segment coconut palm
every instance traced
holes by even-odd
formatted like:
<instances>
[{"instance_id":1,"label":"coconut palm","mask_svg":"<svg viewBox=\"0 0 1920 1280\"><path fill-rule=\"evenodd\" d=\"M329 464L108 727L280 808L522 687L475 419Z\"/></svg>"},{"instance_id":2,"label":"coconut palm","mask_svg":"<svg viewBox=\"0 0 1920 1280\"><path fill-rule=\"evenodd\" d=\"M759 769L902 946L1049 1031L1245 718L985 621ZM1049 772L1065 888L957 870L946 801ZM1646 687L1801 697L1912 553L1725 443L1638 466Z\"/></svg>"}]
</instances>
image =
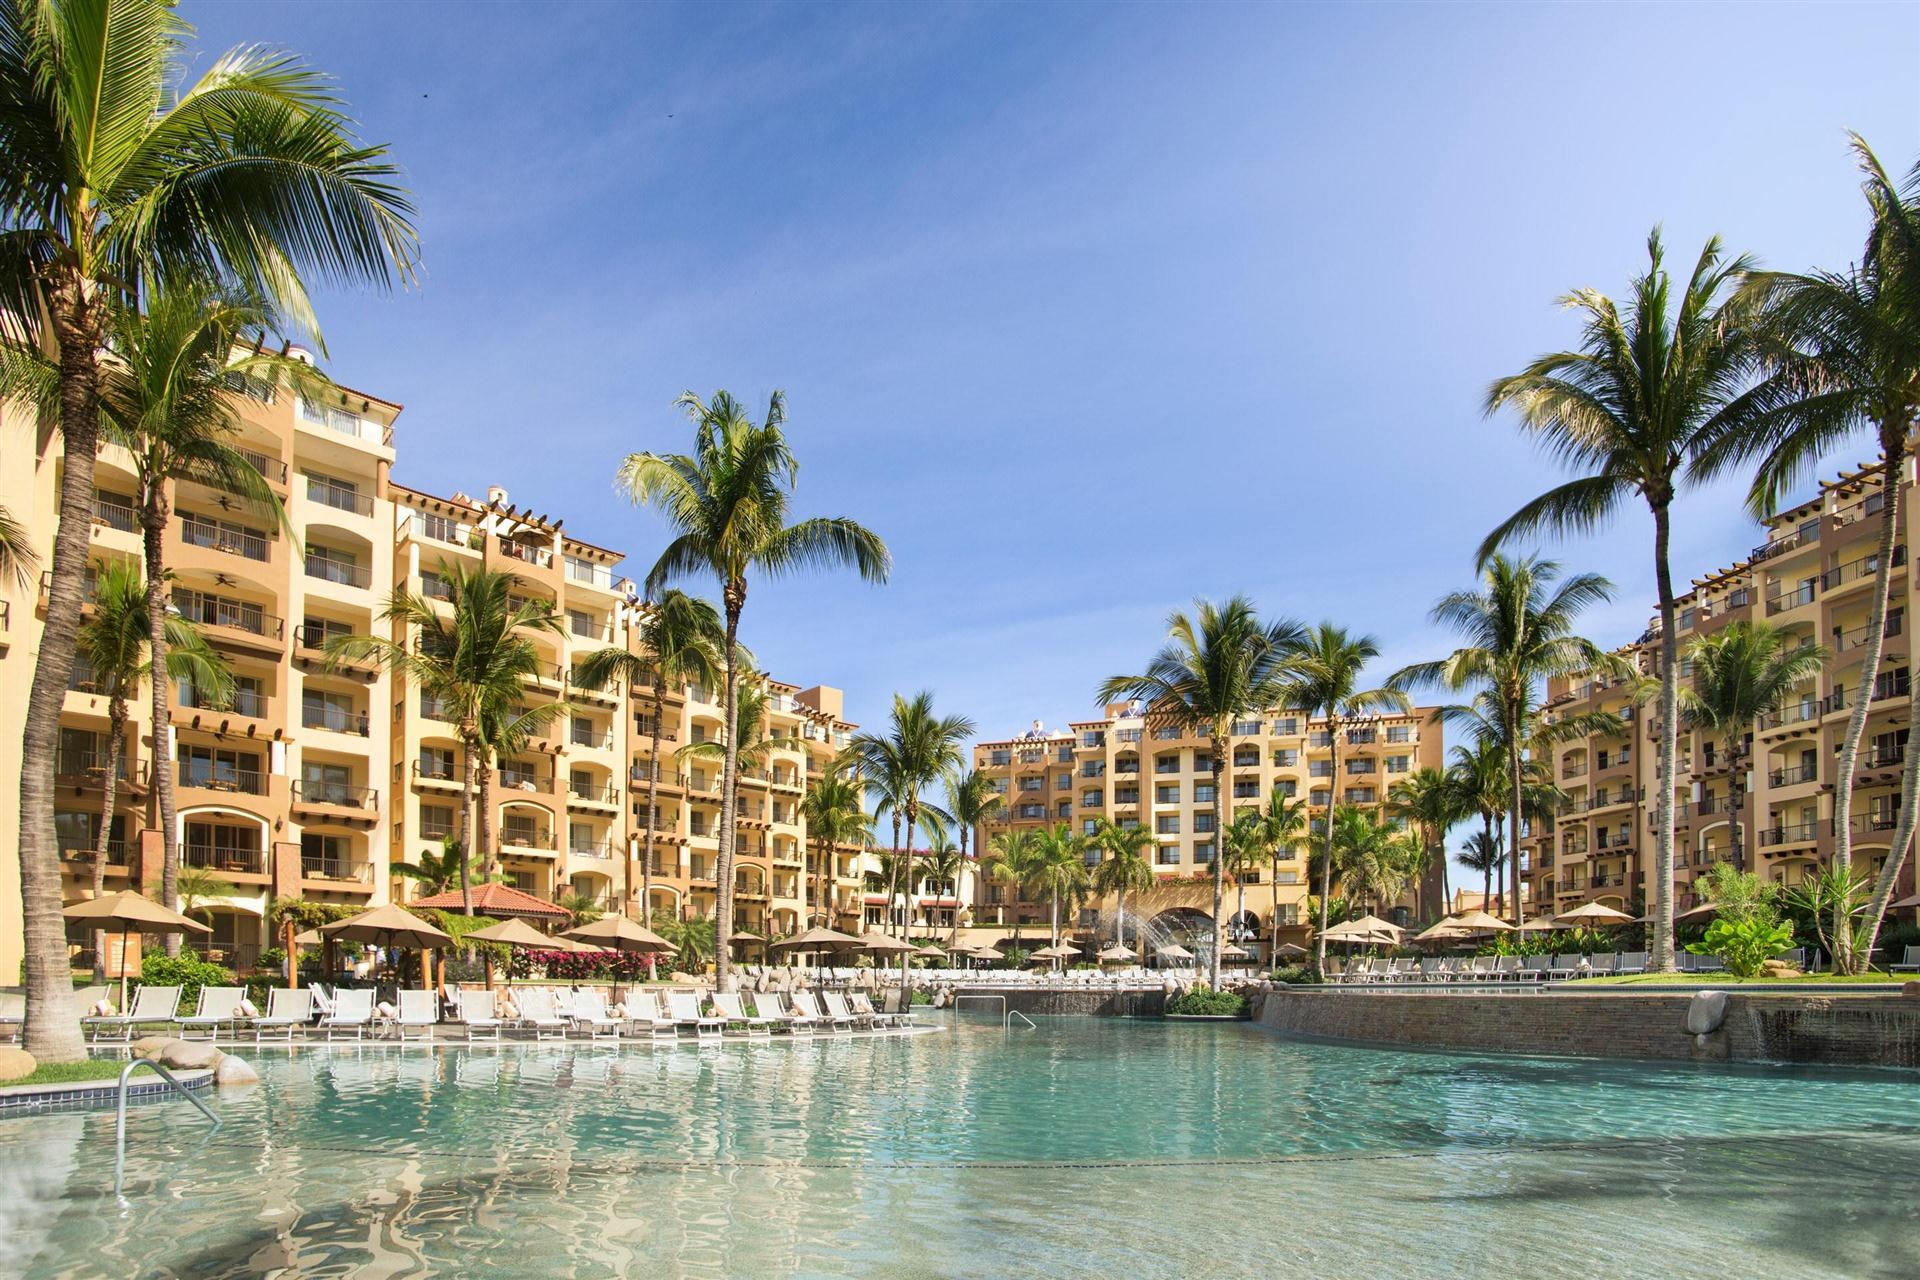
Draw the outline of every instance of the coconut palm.
<instances>
[{"instance_id":1,"label":"coconut palm","mask_svg":"<svg viewBox=\"0 0 1920 1280\"><path fill-rule=\"evenodd\" d=\"M410 277L416 248L409 205L381 148L360 145L328 79L292 57L257 46L215 57L196 81L184 75L188 25L159 0L5 0L0 9L0 153L8 158L0 193L0 316L5 317L0 350L55 352L64 458L46 611L23 738L20 813L27 1014L23 1046L41 1062L78 1061L85 1055L67 962L53 815L52 773L61 707L75 655L89 542L108 314L118 302L134 304L151 281L195 274L235 280L293 310L304 306L302 279L374 282ZM16 389L0 372L0 396Z\"/></svg>"},{"instance_id":2,"label":"coconut palm","mask_svg":"<svg viewBox=\"0 0 1920 1280\"><path fill-rule=\"evenodd\" d=\"M1424 767L1395 782L1388 791L1386 812L1413 825L1419 833L1430 871L1437 868L1437 876L1423 876L1416 890L1417 914L1422 920L1429 917L1428 888L1437 888L1441 915L1445 915L1448 896L1445 847L1447 833L1453 824L1470 814L1463 806L1461 793L1441 768ZM1428 883L1437 878L1437 886Z\"/></svg>"},{"instance_id":3,"label":"coconut palm","mask_svg":"<svg viewBox=\"0 0 1920 1280\"><path fill-rule=\"evenodd\" d=\"M1116 946L1126 946L1124 923L1128 894L1138 895L1151 891L1155 884L1155 876L1146 853L1158 844L1154 834L1143 825L1124 826L1102 819L1091 838L1091 844L1100 850L1104 857L1092 868L1091 885L1094 891L1102 895L1113 894L1116 898Z\"/></svg>"},{"instance_id":4,"label":"coconut palm","mask_svg":"<svg viewBox=\"0 0 1920 1280\"><path fill-rule=\"evenodd\" d=\"M1041 864L1036 832L1032 828L996 833L990 844L990 851L983 863L984 870L991 878L1013 886L1016 898L1014 937L1017 946L1020 937L1021 919L1017 904L1019 898L1027 895L1035 881Z\"/></svg>"},{"instance_id":5,"label":"coconut palm","mask_svg":"<svg viewBox=\"0 0 1920 1280\"><path fill-rule=\"evenodd\" d=\"M969 861L969 841L996 809L1002 805L1002 797L993 787L993 778L979 770L963 769L954 775L945 788L945 809L951 816L956 829L963 862ZM960 912L956 909L954 920L954 937L956 940Z\"/></svg>"},{"instance_id":6,"label":"coconut palm","mask_svg":"<svg viewBox=\"0 0 1920 1280\"><path fill-rule=\"evenodd\" d=\"M1798 685L1820 674L1828 655L1821 646L1794 641L1772 625L1759 620L1733 623L1713 634L1694 636L1684 652L1693 673L1692 685L1683 685L1679 692L1680 712L1692 727L1719 735L1725 742L1728 765L1730 847L1732 864L1745 870L1741 827L1742 781L1754 723L1777 710Z\"/></svg>"},{"instance_id":7,"label":"coconut palm","mask_svg":"<svg viewBox=\"0 0 1920 1280\"><path fill-rule=\"evenodd\" d=\"M92 887L96 898L104 892L104 875L131 699L155 669L148 656L149 632L146 594L137 565L117 560L101 563L96 570L92 617L83 621L78 634L78 656L91 674L95 690L108 699L107 749L102 776L102 811L92 859ZM222 659L186 619L171 615L165 620L169 644L163 660L167 677L187 681L216 700L225 697L233 682ZM103 934L96 937L96 956L105 956ZM156 772L165 773L165 762L155 759Z\"/></svg>"},{"instance_id":8,"label":"coconut palm","mask_svg":"<svg viewBox=\"0 0 1920 1280\"><path fill-rule=\"evenodd\" d=\"M1492 910L1494 878L1498 875L1506 860L1498 828L1490 827L1470 834L1457 856L1462 866L1468 870L1481 872L1483 876L1482 910Z\"/></svg>"},{"instance_id":9,"label":"coconut palm","mask_svg":"<svg viewBox=\"0 0 1920 1280\"><path fill-rule=\"evenodd\" d=\"M567 912L569 917L569 927L576 927L599 920L604 913L599 900L592 893L574 889L567 889L555 901L555 906Z\"/></svg>"},{"instance_id":10,"label":"coconut palm","mask_svg":"<svg viewBox=\"0 0 1920 1280\"><path fill-rule=\"evenodd\" d=\"M1897 183L1860 136L1852 138L1871 220L1861 259L1843 272L1753 273L1746 289L1761 311L1764 378L1757 395L1766 405L1757 422L1724 433L1701 455L1698 470L1707 477L1750 463L1756 467L1748 502L1758 515L1772 514L1785 494L1823 458L1855 440L1868 439L1879 449L1883 470L1873 596L1859 672L1836 765L1833 865L1851 875L1853 781L1881 660L1894 553L1906 520L1901 476L1911 452L1910 434L1920 415L1920 163ZM1865 915L1866 953L1857 955L1850 944L1856 929L1835 920L1836 968L1857 971L1868 959L1911 842L1920 787L1920 753L1908 753L1892 844ZM1909 721L1920 712L1920 681L1910 696Z\"/></svg>"},{"instance_id":11,"label":"coconut palm","mask_svg":"<svg viewBox=\"0 0 1920 1280\"><path fill-rule=\"evenodd\" d=\"M1726 259L1717 238L1708 240L1676 301L1657 229L1648 239L1649 269L1634 279L1625 315L1613 300L1593 289L1578 290L1563 301L1583 314L1581 347L1540 357L1520 373L1496 381L1488 391L1486 410L1513 408L1525 431L1536 436L1569 467L1583 474L1527 503L1486 537L1478 556L1485 565L1500 547L1544 531L1585 534L1606 525L1622 506L1637 499L1646 504L1654 523L1654 558L1659 607L1660 687L1658 716L1659 788L1655 808L1655 901L1650 969L1672 969L1674 793L1677 775L1677 632L1669 552L1671 503L1696 475L1687 465L1717 438L1741 434L1762 407L1749 387L1757 353L1753 298L1736 287L1753 265L1749 258Z\"/></svg>"},{"instance_id":12,"label":"coconut palm","mask_svg":"<svg viewBox=\"0 0 1920 1280\"><path fill-rule=\"evenodd\" d=\"M731 751L736 763L732 793L722 798L723 807L729 807L737 814L740 810L740 785L747 773L765 770L775 750L792 749L798 746L798 740L788 735L773 736L770 731L771 723L767 714L771 696L762 676L749 672L748 682L741 687L736 698L734 727L720 739L686 744L676 751L675 758L682 762L700 760L724 766L725 757Z\"/></svg>"},{"instance_id":13,"label":"coconut palm","mask_svg":"<svg viewBox=\"0 0 1920 1280\"><path fill-rule=\"evenodd\" d=\"M1404 692L1394 687L1361 688L1364 669L1380 655L1378 641L1370 635L1354 636L1332 622L1322 622L1307 636L1292 660L1275 702L1321 723L1330 748L1329 817L1323 835L1323 855L1320 860L1319 922L1315 934L1315 968L1325 973L1325 932L1329 924L1334 831L1331 810L1340 772L1340 748L1347 726L1355 720L1385 712L1408 710L1412 704Z\"/></svg>"},{"instance_id":14,"label":"coconut palm","mask_svg":"<svg viewBox=\"0 0 1920 1280\"><path fill-rule=\"evenodd\" d=\"M810 909L816 900L822 910L817 921L810 914L809 923L831 923L831 892L833 859L836 847L845 845L868 846L872 840L872 817L865 811L860 782L835 764L810 783L801 802L801 811L809 838L816 845L820 882L817 897L810 886L808 897Z\"/></svg>"},{"instance_id":15,"label":"coconut palm","mask_svg":"<svg viewBox=\"0 0 1920 1280\"><path fill-rule=\"evenodd\" d=\"M1309 808L1306 800L1294 797L1277 785L1270 791L1265 807L1259 811L1262 829L1261 841L1271 864L1275 895L1271 926L1273 956L1277 957L1280 944L1280 917L1278 897L1279 869L1281 861L1289 859L1308 844Z\"/></svg>"},{"instance_id":16,"label":"coconut palm","mask_svg":"<svg viewBox=\"0 0 1920 1280\"><path fill-rule=\"evenodd\" d=\"M1087 844L1085 837L1075 834L1068 823L1060 823L1034 832L1034 862L1028 886L1032 891L1047 895L1050 901L1050 945L1058 946L1061 939L1061 911L1063 903L1070 908L1082 900L1091 883L1085 856Z\"/></svg>"},{"instance_id":17,"label":"coconut palm","mask_svg":"<svg viewBox=\"0 0 1920 1280\"><path fill-rule=\"evenodd\" d=\"M1561 582L1561 567L1555 562L1534 557L1511 558L1494 551L1483 560L1480 589L1450 593L1433 606L1431 620L1458 633L1464 642L1445 659L1409 666L1392 677L1396 687L1438 686L1450 691L1483 693L1500 741L1525 744L1536 733L1534 710L1536 693L1551 678L1591 672L1626 676L1624 665L1575 632L1579 612L1611 597L1611 583L1596 574L1576 574ZM1525 750L1507 751L1508 848L1519 848ZM1517 859L1512 867L1515 923L1524 921ZM1472 716L1473 711L1454 708L1443 714Z\"/></svg>"},{"instance_id":18,"label":"coconut palm","mask_svg":"<svg viewBox=\"0 0 1920 1280\"><path fill-rule=\"evenodd\" d=\"M1332 813L1331 868L1340 880L1344 895L1351 901L1367 903L1374 910L1385 906L1399 897L1420 866L1423 851L1418 841L1382 814L1341 804Z\"/></svg>"},{"instance_id":19,"label":"coconut palm","mask_svg":"<svg viewBox=\"0 0 1920 1280\"><path fill-rule=\"evenodd\" d=\"M1193 615L1177 610L1169 616L1167 641L1142 674L1115 676L1102 683L1095 696L1099 702L1139 701L1148 726L1177 727L1189 733L1210 735L1215 841L1226 826L1224 771L1232 721L1246 714L1263 711L1280 701L1286 665L1305 640L1305 632L1298 623L1286 618L1263 626L1248 599L1235 595L1222 606L1196 599ZM1209 978L1218 988L1222 940L1223 867L1217 854L1213 859L1213 943Z\"/></svg>"},{"instance_id":20,"label":"coconut palm","mask_svg":"<svg viewBox=\"0 0 1920 1280\"><path fill-rule=\"evenodd\" d=\"M203 922L211 922L211 904L215 901L235 896L239 891L235 884L212 870L190 866L182 868L176 884L175 896L172 900L182 914L199 917Z\"/></svg>"},{"instance_id":21,"label":"coconut palm","mask_svg":"<svg viewBox=\"0 0 1920 1280\"><path fill-rule=\"evenodd\" d=\"M379 619L394 626L399 636L337 636L326 645L331 663L370 658L438 704L455 729L463 747L461 816L458 837L463 849L480 848L483 875L492 871L490 758L497 747L510 744L515 726L540 722L557 713L551 705L536 709L535 721L523 722L523 680L540 670L539 651L527 632L562 633L550 603L520 595L521 578L511 573L444 562L438 570L447 587L446 608L403 588L394 589ZM466 858L460 864L464 914L473 915ZM473 817L475 787L481 800L477 821Z\"/></svg>"},{"instance_id":22,"label":"coconut palm","mask_svg":"<svg viewBox=\"0 0 1920 1280\"><path fill-rule=\"evenodd\" d=\"M718 613L710 603L676 589L666 589L656 602L642 604L631 630L643 653L612 647L590 654L572 668L571 681L587 689L601 689L621 679L632 689L650 689L646 821L643 827L641 859L642 889L640 900L642 917L651 909L651 882L655 833L658 826L658 784L661 772L660 753L666 691L690 682L709 687L719 682L719 649L724 640ZM631 860L623 855L622 913L632 915Z\"/></svg>"},{"instance_id":23,"label":"coconut palm","mask_svg":"<svg viewBox=\"0 0 1920 1280\"><path fill-rule=\"evenodd\" d=\"M1245 808L1238 811L1222 833L1221 848L1225 874L1233 876L1236 889L1235 921L1245 916L1246 888L1247 879L1259 872L1268 852L1261 812L1252 808Z\"/></svg>"},{"instance_id":24,"label":"coconut palm","mask_svg":"<svg viewBox=\"0 0 1920 1280\"><path fill-rule=\"evenodd\" d=\"M732 395L720 390L706 403L689 391L677 400L695 426L694 452L690 455L633 453L620 464L619 483L636 504L657 506L676 534L647 576L647 591L656 595L674 576L710 572L721 586L724 617L724 723L733 724L739 690L735 649L751 571L778 578L812 568L851 567L870 582L885 582L891 565L886 545L868 529L847 518L810 518L788 525L788 503L798 469L784 433L785 399L778 391L771 398L764 422L756 425ZM719 876L716 931L717 979L724 986L729 976L733 901L732 867L736 834L730 796L738 766L730 750L723 763L723 799L716 867Z\"/></svg>"},{"instance_id":25,"label":"coconut palm","mask_svg":"<svg viewBox=\"0 0 1920 1280\"><path fill-rule=\"evenodd\" d=\"M954 904L949 942L953 941L958 921L958 900L960 873L965 864L965 858L958 846L950 838L944 836L931 842L920 866L921 892L933 897L941 886L945 886L945 892L936 895L953 898ZM926 926L931 929L933 924L930 911Z\"/></svg>"},{"instance_id":26,"label":"coconut palm","mask_svg":"<svg viewBox=\"0 0 1920 1280\"><path fill-rule=\"evenodd\" d=\"M32 574L38 563L38 556L32 545L30 532L24 524L16 519L6 507L0 507L0 578L11 577L23 591L31 586Z\"/></svg>"},{"instance_id":27,"label":"coconut palm","mask_svg":"<svg viewBox=\"0 0 1920 1280\"><path fill-rule=\"evenodd\" d=\"M396 859L389 864L390 875L417 881L424 897L446 892L473 879L463 847L457 838L450 836L443 839L441 853L423 852L416 864Z\"/></svg>"},{"instance_id":28,"label":"coconut palm","mask_svg":"<svg viewBox=\"0 0 1920 1280\"><path fill-rule=\"evenodd\" d=\"M901 868L911 889L914 830L924 809L934 810L942 824L952 821L951 815L922 799L922 794L940 782L951 782L964 766L963 743L975 733L973 720L962 715L937 716L932 709L932 693L923 691L909 698L894 694L889 728L884 734L862 733L853 736L841 756L848 766L874 781L889 811L898 814L904 823L906 858Z\"/></svg>"}]
</instances>

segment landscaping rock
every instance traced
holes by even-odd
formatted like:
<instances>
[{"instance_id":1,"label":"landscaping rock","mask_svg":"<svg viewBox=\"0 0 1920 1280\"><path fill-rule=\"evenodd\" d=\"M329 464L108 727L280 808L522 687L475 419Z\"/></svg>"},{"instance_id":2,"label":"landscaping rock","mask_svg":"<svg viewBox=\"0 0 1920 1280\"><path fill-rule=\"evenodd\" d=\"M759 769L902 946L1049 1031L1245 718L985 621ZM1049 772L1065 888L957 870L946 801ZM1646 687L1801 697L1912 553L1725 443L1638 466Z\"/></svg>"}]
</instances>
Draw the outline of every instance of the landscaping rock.
<instances>
[{"instance_id":1,"label":"landscaping rock","mask_svg":"<svg viewBox=\"0 0 1920 1280\"><path fill-rule=\"evenodd\" d=\"M31 1074L36 1070L37 1064L33 1056L24 1050L12 1047L0 1047L0 1084L23 1078Z\"/></svg>"},{"instance_id":2,"label":"landscaping rock","mask_svg":"<svg viewBox=\"0 0 1920 1280\"><path fill-rule=\"evenodd\" d=\"M1901 991L1902 996L1908 998L1920 998L1920 981L1908 980L1903 983Z\"/></svg>"},{"instance_id":3,"label":"landscaping rock","mask_svg":"<svg viewBox=\"0 0 1920 1280\"><path fill-rule=\"evenodd\" d=\"M1770 959L1763 962L1763 973L1767 976L1782 978L1797 978L1805 976L1803 971L1783 961Z\"/></svg>"},{"instance_id":4,"label":"landscaping rock","mask_svg":"<svg viewBox=\"0 0 1920 1280\"><path fill-rule=\"evenodd\" d=\"M242 1059L231 1055L224 1055L221 1060L214 1069L214 1081L217 1086L224 1087L257 1084L261 1080L254 1068Z\"/></svg>"},{"instance_id":5,"label":"landscaping rock","mask_svg":"<svg viewBox=\"0 0 1920 1280\"><path fill-rule=\"evenodd\" d=\"M150 1058L156 1052L175 1038L162 1035L147 1035L134 1040L130 1047L131 1057Z\"/></svg>"},{"instance_id":6,"label":"landscaping rock","mask_svg":"<svg viewBox=\"0 0 1920 1280\"><path fill-rule=\"evenodd\" d=\"M1689 1002L1686 1020L1687 1033L1696 1036L1706 1035L1718 1030L1724 1022L1728 1000L1727 992L1722 991L1702 991L1695 994Z\"/></svg>"},{"instance_id":7,"label":"landscaping rock","mask_svg":"<svg viewBox=\"0 0 1920 1280\"><path fill-rule=\"evenodd\" d=\"M144 1056L167 1067L177 1069L214 1069L226 1055L210 1043L170 1039L165 1042L157 1049Z\"/></svg>"}]
</instances>

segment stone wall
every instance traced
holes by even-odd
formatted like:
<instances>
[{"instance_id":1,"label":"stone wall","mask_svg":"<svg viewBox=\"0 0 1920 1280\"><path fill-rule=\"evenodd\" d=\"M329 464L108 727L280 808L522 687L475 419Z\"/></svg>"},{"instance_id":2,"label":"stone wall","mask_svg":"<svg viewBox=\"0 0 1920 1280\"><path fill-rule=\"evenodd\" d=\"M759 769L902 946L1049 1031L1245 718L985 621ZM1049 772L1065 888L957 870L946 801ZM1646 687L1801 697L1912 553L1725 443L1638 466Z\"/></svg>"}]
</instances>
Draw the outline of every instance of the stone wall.
<instances>
[{"instance_id":1,"label":"stone wall","mask_svg":"<svg viewBox=\"0 0 1920 1280\"><path fill-rule=\"evenodd\" d=\"M1689 993L1398 993L1279 989L1263 994L1256 1016L1265 1027L1284 1033L1340 1040L1481 1052L1686 1060L1780 1061L1920 1068L1920 999L1884 994L1852 995L1752 994L1729 990L1724 1022L1708 1035L1689 1035L1687 1025Z\"/></svg>"},{"instance_id":2,"label":"stone wall","mask_svg":"<svg viewBox=\"0 0 1920 1280\"><path fill-rule=\"evenodd\" d=\"M956 989L962 995L1005 996L1007 1009L1033 1016L1087 1016L1160 1018L1165 1013L1166 993L1160 989L1123 990L1020 988L971 988L963 986ZM961 1006L962 1015L998 1014L998 1001L969 1000Z\"/></svg>"}]
</instances>

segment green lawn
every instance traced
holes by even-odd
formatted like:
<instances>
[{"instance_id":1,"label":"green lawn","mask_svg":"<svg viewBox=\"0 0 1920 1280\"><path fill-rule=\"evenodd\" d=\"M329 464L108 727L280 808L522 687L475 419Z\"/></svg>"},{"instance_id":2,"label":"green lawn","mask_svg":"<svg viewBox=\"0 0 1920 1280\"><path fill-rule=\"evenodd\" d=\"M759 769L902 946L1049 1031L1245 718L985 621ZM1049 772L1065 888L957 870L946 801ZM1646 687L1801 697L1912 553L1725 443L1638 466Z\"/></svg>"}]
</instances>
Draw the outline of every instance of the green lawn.
<instances>
[{"instance_id":1,"label":"green lawn","mask_svg":"<svg viewBox=\"0 0 1920 1280\"><path fill-rule=\"evenodd\" d=\"M1593 978L1570 980L1567 985L1591 986L1604 985L1626 986L1648 984L1718 986L1732 983L1744 986L1774 986L1787 987L1810 984L1862 984L1899 982L1910 976L1875 973L1860 975L1810 974L1802 977L1759 977L1743 981L1728 974L1690 974L1654 974L1612 975Z\"/></svg>"},{"instance_id":2,"label":"green lawn","mask_svg":"<svg viewBox=\"0 0 1920 1280\"><path fill-rule=\"evenodd\" d=\"M34 1072L23 1078L0 1083L0 1087L10 1087L56 1084L115 1079L126 1065L125 1061L106 1059L90 1059L80 1063L39 1065Z\"/></svg>"}]
</instances>

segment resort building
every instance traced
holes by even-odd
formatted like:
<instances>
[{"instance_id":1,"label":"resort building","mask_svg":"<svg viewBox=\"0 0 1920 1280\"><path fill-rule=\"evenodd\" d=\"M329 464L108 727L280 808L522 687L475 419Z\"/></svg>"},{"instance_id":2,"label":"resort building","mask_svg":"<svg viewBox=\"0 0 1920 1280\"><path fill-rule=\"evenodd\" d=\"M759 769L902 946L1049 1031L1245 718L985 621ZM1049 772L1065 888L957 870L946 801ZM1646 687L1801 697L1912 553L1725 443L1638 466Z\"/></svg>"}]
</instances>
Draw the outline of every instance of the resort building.
<instances>
[{"instance_id":1,"label":"resort building","mask_svg":"<svg viewBox=\"0 0 1920 1280\"><path fill-rule=\"evenodd\" d=\"M1148 826L1158 838L1151 859L1157 887L1127 908L1129 916L1166 925L1170 932L1208 935L1212 914L1212 865L1216 849L1211 737L1147 723L1135 705L1111 704L1099 720L1072 723L1066 732L1048 733L1038 723L1017 738L978 744L973 766L991 776L1001 799L978 835L982 853L1003 833L1067 823L1078 833L1091 834L1103 819L1123 827ZM1342 728L1336 769L1333 737L1323 722L1295 713L1273 711L1233 723L1226 749L1231 753L1223 777L1229 790L1227 812L1263 806L1274 788L1308 799L1311 834L1323 834L1330 805L1380 810L1393 784L1415 770L1444 764L1443 733L1427 707L1378 716ZM1278 866L1255 869L1227 881L1228 933L1239 945L1264 957L1277 916L1282 943L1306 936L1307 856L1301 851ZM1020 930L1047 929L1051 903L1023 896L1015 886L985 875L976 879L970 939L988 943ZM1110 921L1116 902L1089 902L1072 922L1076 933L1090 938L1104 915Z\"/></svg>"},{"instance_id":2,"label":"resort building","mask_svg":"<svg viewBox=\"0 0 1920 1280\"><path fill-rule=\"evenodd\" d=\"M165 544L172 604L225 658L237 681L233 695L217 702L184 682L168 682L171 727L156 751L146 687L131 700L107 839L107 888L159 889L162 866L153 770L166 767L175 778L179 862L218 875L208 952L243 970L270 944L265 915L277 896L366 906L420 896L419 882L388 872L395 860L416 864L456 830L466 760L443 709L372 662L330 662L324 648L335 636L372 633L394 586L441 600L451 565L507 569L561 621L560 633L530 631L542 663L527 685L525 702L565 701L565 711L494 773L490 855L510 883L549 902L582 894L598 908L640 913L648 771L659 771L649 908L693 917L714 912L721 764L678 757L682 745L721 737L720 692L691 686L661 692L660 760L652 760L652 688L586 690L572 676L581 657L610 645L638 652L636 623L644 606L619 568L624 553L574 538L557 519L515 506L503 488L442 498L392 481L398 404L339 387L320 401L287 394L235 395L241 448L285 503L289 530L217 489L178 483ZM845 929L861 927L868 854L851 846L822 851L808 845L800 799L852 732L839 689L768 682L768 760L740 779L736 927L767 937L798 931L812 917ZM76 666L62 719L56 768L59 843L68 901L86 895L105 802L108 706L83 662ZM18 463L0 474L0 502L31 530L43 566L50 563L62 461L57 437L16 406L6 406L0 450ZM48 581L0 584L0 774L15 778ZM110 444L98 455L92 559L142 560L133 458ZM17 859L0 857L0 972L18 973L22 943ZM0 804L0 847L17 848L18 805Z\"/></svg>"},{"instance_id":3,"label":"resort building","mask_svg":"<svg viewBox=\"0 0 1920 1280\"><path fill-rule=\"evenodd\" d=\"M1832 856L1837 756L1860 672L1872 600L1886 471L1873 464L1823 483L1817 496L1766 521L1768 536L1746 559L1698 579L1676 602L1682 680L1692 673L1684 655L1688 641L1741 621L1763 620L1829 652L1824 667L1782 706L1733 740L1680 724L1676 788L1675 875L1679 910L1701 900L1693 887L1714 863L1734 859L1733 824L1740 826L1739 864L1780 885L1798 885ZM1559 912L1590 901L1637 913L1652 900L1653 830L1659 775L1655 703L1635 704L1622 682L1583 678L1555 681L1548 690L1549 717L1602 709L1620 715L1623 733L1579 738L1553 749L1552 775L1569 796L1551 830L1525 831L1521 845L1522 879L1532 900ZM1913 541L1913 462L1909 458L1898 477L1906 520L1894 552L1883 648L1854 781L1851 815L1855 867L1878 874L1888 854L1907 748L1911 648L1904 621L1912 586L1906 547ZM1658 619L1619 654L1647 677L1659 672ZM1896 897L1913 892L1911 863ZM1735 775L1740 794L1737 812L1732 806Z\"/></svg>"}]
</instances>

